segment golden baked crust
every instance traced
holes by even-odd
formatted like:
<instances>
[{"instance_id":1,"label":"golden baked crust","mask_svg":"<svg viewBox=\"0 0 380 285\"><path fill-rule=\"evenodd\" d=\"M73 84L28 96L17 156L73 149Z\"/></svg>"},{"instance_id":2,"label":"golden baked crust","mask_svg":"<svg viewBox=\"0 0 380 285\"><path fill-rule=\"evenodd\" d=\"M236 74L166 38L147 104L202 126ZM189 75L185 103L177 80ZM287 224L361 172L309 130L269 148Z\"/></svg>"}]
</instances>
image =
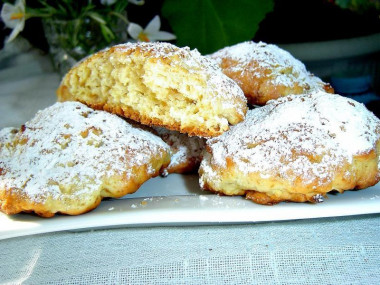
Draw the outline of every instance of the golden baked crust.
<instances>
[{"instance_id":1,"label":"golden baked crust","mask_svg":"<svg viewBox=\"0 0 380 285\"><path fill-rule=\"evenodd\" d=\"M264 105L267 101L292 94L298 94L311 93L319 90L334 93L333 88L314 75L307 71L303 63L296 59L289 53L275 45L263 43L247 42L243 42L230 47L226 47L210 55L221 67L224 73L239 84L246 96L249 103L255 105Z\"/></svg>"},{"instance_id":2,"label":"golden baked crust","mask_svg":"<svg viewBox=\"0 0 380 285\"><path fill-rule=\"evenodd\" d=\"M321 202L325 194L333 190L341 192L352 189L362 189L376 184L380 178L379 163L380 145L380 121L360 103L338 95L319 92L314 94L304 95L292 95L268 102L266 106L248 111L245 121L233 127L227 132L219 137L208 140L205 153L199 170L201 188L229 195L245 195L249 199L261 204L273 204L283 201L306 202Z\"/></svg>"},{"instance_id":3,"label":"golden baked crust","mask_svg":"<svg viewBox=\"0 0 380 285\"><path fill-rule=\"evenodd\" d=\"M95 111L78 102L55 103L56 104L37 113L36 116L19 129L4 129L0 131L0 211L9 214L15 214L21 212L33 212L44 217L51 217L58 213L73 215L81 214L96 208L104 197L110 197L117 198L136 191L144 182L150 178L158 175L160 170L167 166L170 161L170 149L159 137L148 132L132 126L118 116L101 111Z\"/></svg>"},{"instance_id":4,"label":"golden baked crust","mask_svg":"<svg viewBox=\"0 0 380 285\"><path fill-rule=\"evenodd\" d=\"M202 154L205 147L205 139L196 136L190 137L186 134L182 134L176 131L171 131L164 128L158 127L154 127L160 137L171 147L171 160L169 165L165 169L163 173L164 176L170 173L178 173L182 174L189 173L197 173L200 163L202 159Z\"/></svg>"},{"instance_id":5,"label":"golden baked crust","mask_svg":"<svg viewBox=\"0 0 380 285\"><path fill-rule=\"evenodd\" d=\"M242 91L235 82L223 74L220 68L212 61L200 55L198 51L187 48L179 48L168 43L128 43L103 50L85 59L70 70L63 79L57 91L58 101L79 101L95 109L102 109L132 119L147 125L161 126L192 135L209 137L219 135L228 129L230 124L236 124L244 119L247 108L246 99Z\"/></svg>"}]
</instances>

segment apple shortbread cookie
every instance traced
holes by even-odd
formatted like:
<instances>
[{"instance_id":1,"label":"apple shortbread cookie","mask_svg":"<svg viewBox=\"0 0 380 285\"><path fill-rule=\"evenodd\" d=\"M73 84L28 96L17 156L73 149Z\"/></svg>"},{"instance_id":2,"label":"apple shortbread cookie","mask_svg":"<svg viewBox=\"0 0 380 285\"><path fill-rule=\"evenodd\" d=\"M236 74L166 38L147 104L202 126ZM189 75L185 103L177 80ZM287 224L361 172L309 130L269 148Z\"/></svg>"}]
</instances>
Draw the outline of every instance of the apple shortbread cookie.
<instances>
[{"instance_id":1,"label":"apple shortbread cookie","mask_svg":"<svg viewBox=\"0 0 380 285\"><path fill-rule=\"evenodd\" d=\"M205 153L199 170L201 188L229 195L243 195L260 204L273 204L283 201L306 202L321 202L326 193L332 190L343 191L353 189L362 189L376 184L380 178L379 163L380 145L380 120L363 105L353 100L337 95L320 92L314 94L302 95L293 95L270 101L265 106L248 111L246 120L219 137L208 140Z\"/></svg>"},{"instance_id":2,"label":"apple shortbread cookie","mask_svg":"<svg viewBox=\"0 0 380 285\"><path fill-rule=\"evenodd\" d=\"M235 82L222 73L221 69L211 60L201 55L198 51L187 48L180 48L168 43L127 43L109 48L98 52L81 61L66 74L57 91L58 101L79 101L95 109L102 109L126 117L150 126L161 126L192 135L210 137L219 135L228 129L230 124L236 124L244 119L247 108L247 101L242 91Z\"/></svg>"},{"instance_id":3,"label":"apple shortbread cookie","mask_svg":"<svg viewBox=\"0 0 380 285\"><path fill-rule=\"evenodd\" d=\"M160 170L166 167L170 161L170 148L156 135L128 124L125 120L115 115L102 111L96 111L78 102L66 102L55 104L39 112L28 122L19 129L7 128L0 131L0 211L9 214L15 214L21 212L33 212L44 217L50 217L58 213L73 215L81 214L97 207L103 197L112 197L117 198L136 191L146 180L159 174Z\"/></svg>"},{"instance_id":4,"label":"apple shortbread cookie","mask_svg":"<svg viewBox=\"0 0 380 285\"><path fill-rule=\"evenodd\" d=\"M312 93L319 90L334 93L334 91L330 84L323 82L321 79L307 71L305 65L301 62L293 57L290 53L274 45L261 42L244 42L232 46L226 47L209 56L215 60L221 67L224 73L238 83L244 92L249 103L255 105L264 105L267 101L292 94L297 94Z\"/></svg>"}]
</instances>

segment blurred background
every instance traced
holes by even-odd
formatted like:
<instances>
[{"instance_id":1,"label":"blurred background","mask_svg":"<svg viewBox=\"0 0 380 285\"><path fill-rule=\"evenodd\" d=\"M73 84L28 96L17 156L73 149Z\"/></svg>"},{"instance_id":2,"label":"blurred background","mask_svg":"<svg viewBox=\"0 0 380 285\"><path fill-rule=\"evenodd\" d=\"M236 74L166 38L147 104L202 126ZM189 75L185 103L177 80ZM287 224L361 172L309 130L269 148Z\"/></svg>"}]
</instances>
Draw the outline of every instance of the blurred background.
<instances>
[{"instance_id":1,"label":"blurred background","mask_svg":"<svg viewBox=\"0 0 380 285\"><path fill-rule=\"evenodd\" d=\"M72 16L90 3L94 6L103 4L103 8L86 17L98 23L101 29L92 33L108 34L101 21L108 21L107 15L111 15L113 9L117 9L126 20L116 22L110 28L117 37L98 40L105 46L119 42L142 40L134 37L127 29L130 23L140 26L143 31L155 16L159 16L160 23L159 30L172 34L176 38L168 41L178 45L196 48L205 55L223 47L247 40L262 41L278 45L287 50L295 57L303 62L310 71L333 85L337 93L351 97L366 104L368 108L379 116L380 72L380 0L272 0L235 1L176 0L112 1L50 1L63 5L73 3L65 16ZM17 36L27 40L31 47L36 48L43 54L52 53L51 46L41 17L32 17L25 22L24 29ZM0 48L4 49L4 43L11 31L4 22L0 22ZM48 1L31 0L25 2L30 11L41 7L41 2L51 3ZM91 51L84 49L80 55L82 57ZM121 31L113 30L116 24ZM4 1L12 4L16 1Z\"/></svg>"}]
</instances>

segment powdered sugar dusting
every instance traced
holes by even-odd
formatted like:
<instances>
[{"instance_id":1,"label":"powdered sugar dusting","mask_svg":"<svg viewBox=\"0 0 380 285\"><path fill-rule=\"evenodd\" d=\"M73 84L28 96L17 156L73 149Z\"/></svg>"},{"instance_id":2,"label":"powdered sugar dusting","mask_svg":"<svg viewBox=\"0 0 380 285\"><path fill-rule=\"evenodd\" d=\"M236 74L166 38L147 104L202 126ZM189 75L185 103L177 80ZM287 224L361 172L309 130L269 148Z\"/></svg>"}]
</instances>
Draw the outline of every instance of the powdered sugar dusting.
<instances>
[{"instance_id":1,"label":"powdered sugar dusting","mask_svg":"<svg viewBox=\"0 0 380 285\"><path fill-rule=\"evenodd\" d=\"M124 175L128 180L133 174L131 166L141 166L147 164L153 155L159 156L164 151L169 152L168 146L158 137L144 130L134 127L115 115L102 111L95 111L78 102L55 103L56 104L37 113L35 117L25 124L18 133L7 139L0 135L0 152L1 156L0 167L5 170L0 181L0 189L20 188L32 201L41 202L48 197L56 199L64 199L65 194L62 185L78 185L78 191L69 195L73 196L91 192L101 189L102 179L112 175ZM9 141L17 145L13 148L7 148ZM1 133L10 132L5 129ZM6 149L8 155L3 155ZM152 173L154 169L147 170Z\"/></svg>"},{"instance_id":2,"label":"powdered sugar dusting","mask_svg":"<svg viewBox=\"0 0 380 285\"><path fill-rule=\"evenodd\" d=\"M238 72L242 74L246 72L256 77L266 76L266 78L271 78L273 85L282 85L290 87L297 83L304 86L306 90L312 91L319 90L323 90L324 83L317 77L309 73L306 69L305 65L300 61L296 59L288 52L275 45L261 42L244 42L222 49L209 56L220 64L224 58L228 58L237 62L238 64L228 67L233 72ZM261 69L266 69L268 72L262 73Z\"/></svg>"},{"instance_id":3,"label":"powdered sugar dusting","mask_svg":"<svg viewBox=\"0 0 380 285\"><path fill-rule=\"evenodd\" d=\"M3 157L8 157L12 155L12 141L18 131L18 129L12 127L8 127L0 130L0 156Z\"/></svg>"},{"instance_id":4,"label":"powdered sugar dusting","mask_svg":"<svg viewBox=\"0 0 380 285\"><path fill-rule=\"evenodd\" d=\"M211 151L212 155L202 161L201 167L207 177L217 177L217 173L211 168L211 163L223 168L227 167L226 157L229 157L237 166L239 170L245 173L260 173L263 178L277 176L292 182L300 176L307 184L317 180L319 184L329 183L333 179L335 170L344 163L350 163L355 155L364 154L374 149L376 144L380 137L380 121L360 103L344 97L323 92L319 92L311 95L292 95L276 100L269 101L266 106L248 111L245 121L235 126L219 137L208 140L207 144Z\"/></svg>"},{"instance_id":5,"label":"powdered sugar dusting","mask_svg":"<svg viewBox=\"0 0 380 285\"><path fill-rule=\"evenodd\" d=\"M196 136L190 137L186 134L182 134L176 131L171 131L164 128L158 127L153 128L158 132L159 136L171 147L172 153L171 159L170 163L167 168L169 169L174 168L180 165L188 165L190 164L199 165L202 156L201 155L203 150L205 146L205 139Z\"/></svg>"}]
</instances>

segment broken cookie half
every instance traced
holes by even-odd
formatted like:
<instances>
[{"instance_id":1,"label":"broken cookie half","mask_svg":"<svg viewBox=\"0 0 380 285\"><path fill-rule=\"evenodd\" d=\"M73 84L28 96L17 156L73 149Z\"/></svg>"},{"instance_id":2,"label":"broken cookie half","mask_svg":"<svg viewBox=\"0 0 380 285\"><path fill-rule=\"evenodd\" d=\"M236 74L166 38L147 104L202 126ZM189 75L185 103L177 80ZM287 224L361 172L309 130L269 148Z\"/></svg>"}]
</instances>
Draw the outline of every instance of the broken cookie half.
<instances>
[{"instance_id":1,"label":"broken cookie half","mask_svg":"<svg viewBox=\"0 0 380 285\"><path fill-rule=\"evenodd\" d=\"M98 52L84 59L70 70L63 79L57 91L58 101L79 101L93 108L105 110L134 120L146 125L163 127L193 136L212 137L217 136L228 130L230 125L236 124L244 119L247 108L247 101L242 90L234 81L223 74L220 68L211 60L201 55L198 51L187 48L180 48L168 43L127 43L109 48Z\"/></svg>"}]
</instances>

